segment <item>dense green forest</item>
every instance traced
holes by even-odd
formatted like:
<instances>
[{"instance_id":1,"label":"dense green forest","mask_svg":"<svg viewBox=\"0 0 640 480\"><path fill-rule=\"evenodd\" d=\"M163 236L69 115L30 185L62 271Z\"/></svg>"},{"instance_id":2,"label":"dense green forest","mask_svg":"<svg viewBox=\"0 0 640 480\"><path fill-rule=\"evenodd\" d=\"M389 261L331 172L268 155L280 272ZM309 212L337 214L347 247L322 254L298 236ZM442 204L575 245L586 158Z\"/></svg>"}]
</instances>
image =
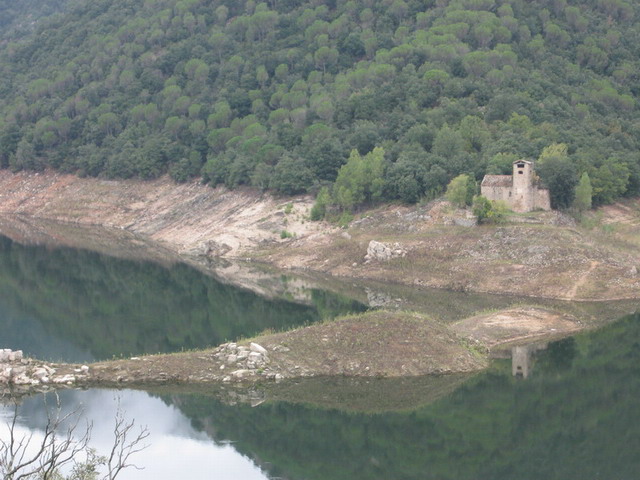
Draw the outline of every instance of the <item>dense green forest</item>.
<instances>
[{"instance_id":1,"label":"dense green forest","mask_svg":"<svg viewBox=\"0 0 640 480\"><path fill-rule=\"evenodd\" d=\"M67 0L21 0L18 2L10 0L0 0L0 45L4 45L7 41L15 40L29 33L33 32L36 26L42 19L54 14L64 11Z\"/></svg>"},{"instance_id":2,"label":"dense green forest","mask_svg":"<svg viewBox=\"0 0 640 480\"><path fill-rule=\"evenodd\" d=\"M640 3L620 0L269 0L265 3L252 0L53 0L38 2L52 14L38 20L29 34L4 34L0 57L0 166L16 170L52 168L81 175L152 178L167 173L179 182L199 177L212 185L249 185L285 194L322 191L323 202L349 209L383 200L414 202L441 194L451 179L463 173L478 181L486 173L508 173L515 158L541 159L539 174L550 187L566 193L555 205L570 206L578 179L588 176L595 205L640 193L640 111L636 102L640 91ZM13 9L12 26L34 8L31 1Z\"/></svg>"}]
</instances>

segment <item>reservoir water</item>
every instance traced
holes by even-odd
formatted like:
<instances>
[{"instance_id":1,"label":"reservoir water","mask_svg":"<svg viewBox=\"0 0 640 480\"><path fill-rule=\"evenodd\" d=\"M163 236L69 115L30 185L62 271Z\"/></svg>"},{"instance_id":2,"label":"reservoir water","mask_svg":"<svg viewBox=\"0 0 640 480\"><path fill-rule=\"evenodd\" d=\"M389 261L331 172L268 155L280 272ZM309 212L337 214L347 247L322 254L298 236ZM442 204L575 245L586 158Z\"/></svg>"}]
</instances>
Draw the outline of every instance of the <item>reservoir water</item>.
<instances>
[{"instance_id":1,"label":"reservoir water","mask_svg":"<svg viewBox=\"0 0 640 480\"><path fill-rule=\"evenodd\" d=\"M144 470L125 469L119 479L338 479L474 479L640 479L640 316L633 314L592 332L540 346L531 353L526 378L513 376L510 358L496 359L489 370L476 376L389 380L322 379L282 386L281 390L220 391L214 388L188 392L178 389L61 391L61 407L69 412L81 405L84 417L93 423L92 444L100 453L110 449L113 420L119 407L129 419L149 428L148 447L132 459ZM187 265L128 261L84 250L20 245L6 238L0 238L0 347L20 348L30 355L53 360L81 361L203 347L270 329L278 330L365 308L361 303L333 293L315 289L270 298L227 285ZM39 438L47 419L42 395L23 399L19 406L18 431ZM5 422L13 416L13 407L0 407L0 437L6 435Z\"/></svg>"}]
</instances>

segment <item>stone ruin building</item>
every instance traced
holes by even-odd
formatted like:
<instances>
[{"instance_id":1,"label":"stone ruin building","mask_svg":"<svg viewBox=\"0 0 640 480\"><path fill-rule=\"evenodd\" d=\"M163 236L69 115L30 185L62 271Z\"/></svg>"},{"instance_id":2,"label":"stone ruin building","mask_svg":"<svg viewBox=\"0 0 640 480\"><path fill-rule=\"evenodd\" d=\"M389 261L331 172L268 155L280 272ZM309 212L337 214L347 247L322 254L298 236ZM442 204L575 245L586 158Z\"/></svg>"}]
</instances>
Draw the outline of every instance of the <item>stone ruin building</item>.
<instances>
[{"instance_id":1,"label":"stone ruin building","mask_svg":"<svg viewBox=\"0 0 640 480\"><path fill-rule=\"evenodd\" d=\"M485 175L481 185L481 195L492 201L504 201L512 211L521 213L528 212L535 210L551 210L549 190L547 189L538 188L537 176L535 174L533 163L525 160L519 160L513 163L513 175Z\"/></svg>"}]
</instances>

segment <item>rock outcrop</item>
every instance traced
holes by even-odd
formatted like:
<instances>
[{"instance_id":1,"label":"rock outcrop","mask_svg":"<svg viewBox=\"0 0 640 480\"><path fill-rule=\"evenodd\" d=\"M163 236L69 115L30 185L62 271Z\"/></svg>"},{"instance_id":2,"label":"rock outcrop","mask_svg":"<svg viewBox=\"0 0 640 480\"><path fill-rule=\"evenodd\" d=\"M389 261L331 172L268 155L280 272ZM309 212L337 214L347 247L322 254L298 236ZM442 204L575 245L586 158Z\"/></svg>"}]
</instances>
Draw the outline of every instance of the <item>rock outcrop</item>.
<instances>
[{"instance_id":1,"label":"rock outcrop","mask_svg":"<svg viewBox=\"0 0 640 480\"><path fill-rule=\"evenodd\" d=\"M21 350L14 351L9 349L0 349L0 392L7 390L45 390L50 387L73 386L87 378L89 367L85 365L79 366L67 365L62 369L58 370L48 363L25 358Z\"/></svg>"},{"instance_id":2,"label":"rock outcrop","mask_svg":"<svg viewBox=\"0 0 640 480\"><path fill-rule=\"evenodd\" d=\"M406 256L406 251L401 247L399 243L395 243L392 245L388 245L384 243L373 240L370 240L365 258L365 263L368 263L372 261L387 261L393 258L402 257Z\"/></svg>"},{"instance_id":3,"label":"rock outcrop","mask_svg":"<svg viewBox=\"0 0 640 480\"><path fill-rule=\"evenodd\" d=\"M259 344L251 342L248 347L240 345L236 343L227 343L219 346L213 356L222 362L220 370L232 370L229 374L223 377L223 381L228 382L258 375L271 379L278 380L284 378L281 374L274 372L270 372L268 367L270 362L267 350Z\"/></svg>"}]
</instances>

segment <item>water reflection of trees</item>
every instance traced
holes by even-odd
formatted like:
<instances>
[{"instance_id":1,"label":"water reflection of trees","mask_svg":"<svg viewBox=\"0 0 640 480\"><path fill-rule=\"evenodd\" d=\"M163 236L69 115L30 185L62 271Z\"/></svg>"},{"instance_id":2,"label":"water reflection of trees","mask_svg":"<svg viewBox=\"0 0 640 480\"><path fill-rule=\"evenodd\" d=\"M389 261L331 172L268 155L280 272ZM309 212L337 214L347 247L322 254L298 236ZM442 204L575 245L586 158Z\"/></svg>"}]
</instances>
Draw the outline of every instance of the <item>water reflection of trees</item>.
<instances>
[{"instance_id":1,"label":"water reflection of trees","mask_svg":"<svg viewBox=\"0 0 640 480\"><path fill-rule=\"evenodd\" d=\"M573 479L594 478L594 472L599 472L599 478L636 478L640 465L640 402L640 315L633 315L600 330L550 344L548 349L537 352L535 369L525 383L511 376L510 360L499 361L492 370L467 382L454 392L419 410L381 414L359 414L284 403L265 403L255 408L244 406L231 407L204 397L181 397L180 408L219 440L231 440L239 450L270 465L270 474L292 479L480 479Z\"/></svg>"},{"instance_id":2,"label":"water reflection of trees","mask_svg":"<svg viewBox=\"0 0 640 480\"><path fill-rule=\"evenodd\" d=\"M157 264L119 259L88 251L66 248L52 249L22 245L0 236L0 305L14 317L31 317L39 320L49 334L70 340L73 344L89 351L98 359L109 358L114 355L166 352L214 346L227 340L254 335L266 329L278 330L314 322L324 317L364 309L361 304L337 295L319 291L311 291L311 304L305 305L282 299L268 299L249 291L224 284L186 265L178 264L168 268Z\"/></svg>"}]
</instances>

